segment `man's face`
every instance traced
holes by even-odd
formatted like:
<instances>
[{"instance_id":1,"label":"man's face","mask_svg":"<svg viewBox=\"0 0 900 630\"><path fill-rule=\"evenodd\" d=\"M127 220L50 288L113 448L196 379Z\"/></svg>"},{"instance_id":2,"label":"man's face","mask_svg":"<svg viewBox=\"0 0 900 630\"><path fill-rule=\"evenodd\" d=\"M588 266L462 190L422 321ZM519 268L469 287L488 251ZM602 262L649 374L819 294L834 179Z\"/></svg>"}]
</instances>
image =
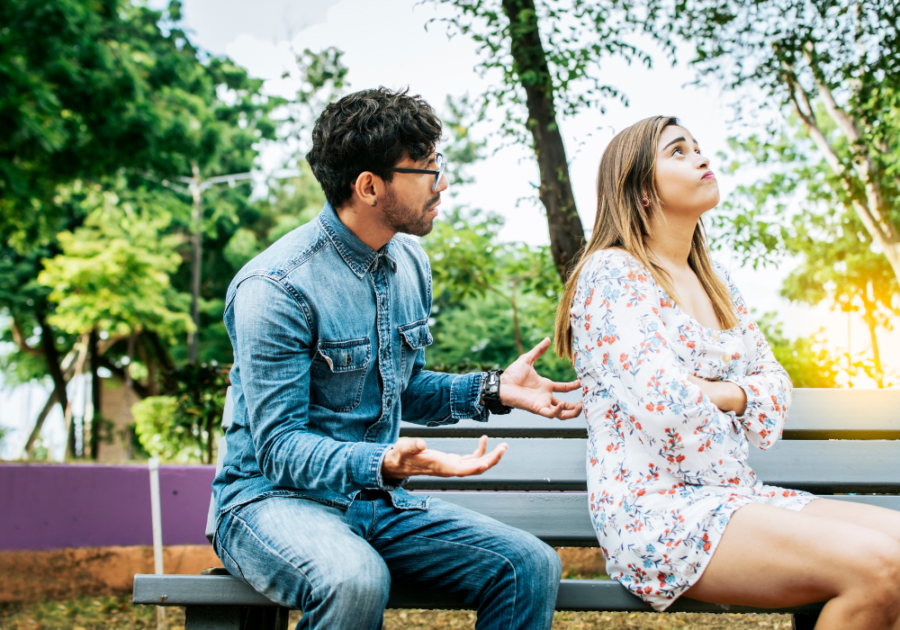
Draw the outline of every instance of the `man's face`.
<instances>
[{"instance_id":1,"label":"man's face","mask_svg":"<svg viewBox=\"0 0 900 630\"><path fill-rule=\"evenodd\" d=\"M391 182L385 182L387 195L382 210L384 220L390 228L397 232L420 236L427 235L433 228L433 223L438 213L437 207L440 203L440 193L448 188L448 181L442 174L436 190L432 190L435 178L434 174L418 173L394 173ZM432 169L437 171L436 154L433 152L421 160L415 161L407 156L396 165L397 168Z\"/></svg>"}]
</instances>

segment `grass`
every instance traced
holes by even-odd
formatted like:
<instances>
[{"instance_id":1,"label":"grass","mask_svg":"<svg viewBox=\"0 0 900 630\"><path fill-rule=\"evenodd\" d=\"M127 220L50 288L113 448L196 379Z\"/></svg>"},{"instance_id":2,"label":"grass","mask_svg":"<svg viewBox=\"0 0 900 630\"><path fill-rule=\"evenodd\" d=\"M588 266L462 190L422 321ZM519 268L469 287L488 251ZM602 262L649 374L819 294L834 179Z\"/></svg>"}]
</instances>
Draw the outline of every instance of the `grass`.
<instances>
[{"instance_id":1,"label":"grass","mask_svg":"<svg viewBox=\"0 0 900 630\"><path fill-rule=\"evenodd\" d=\"M0 630L156 630L156 607L132 605L129 595L74 599L26 605L14 604L0 604ZM704 630L765 628L787 630L791 628L790 617L785 615L699 614L589 613L557 612L553 626L554 630L671 630L687 628ZM385 616L384 630L472 630L475 624L475 612L462 611L388 610ZM171 607L167 609L168 630L184 630L184 609ZM291 614L290 629L300 619L300 612Z\"/></svg>"}]
</instances>

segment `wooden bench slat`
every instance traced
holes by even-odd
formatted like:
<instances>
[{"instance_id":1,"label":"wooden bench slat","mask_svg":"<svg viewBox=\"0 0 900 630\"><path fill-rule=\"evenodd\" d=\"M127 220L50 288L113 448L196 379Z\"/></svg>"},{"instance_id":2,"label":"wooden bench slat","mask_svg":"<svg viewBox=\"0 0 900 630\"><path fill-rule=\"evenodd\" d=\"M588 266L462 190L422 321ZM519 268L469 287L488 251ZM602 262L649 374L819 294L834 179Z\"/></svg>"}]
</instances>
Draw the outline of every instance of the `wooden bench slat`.
<instances>
[{"instance_id":1,"label":"wooden bench slat","mask_svg":"<svg viewBox=\"0 0 900 630\"><path fill-rule=\"evenodd\" d=\"M900 441L786 441L765 452L751 447L750 464L765 483L826 494L837 492L865 492L900 493ZM462 478L412 477L407 486L412 489L513 490L547 490L574 491L586 489L585 453L587 440L547 439L517 439L505 440L510 447L499 464L482 475ZM476 439L437 438L427 440L429 448L458 454L471 453L477 446ZM499 440L488 443L491 449Z\"/></svg>"},{"instance_id":2,"label":"wooden bench slat","mask_svg":"<svg viewBox=\"0 0 900 630\"><path fill-rule=\"evenodd\" d=\"M597 547L598 543L590 519L587 494L582 492L470 492L447 491L443 492L416 492L415 495L425 495L440 499L483 514L506 524L529 532L552 546L578 546ZM900 511L900 496L868 495L818 495L824 498L879 506Z\"/></svg>"},{"instance_id":3,"label":"wooden bench slat","mask_svg":"<svg viewBox=\"0 0 900 630\"><path fill-rule=\"evenodd\" d=\"M133 603L138 604L177 606L276 606L272 601L257 592L240 578L229 576L199 576L136 574L134 582ZM561 581L556 604L556 610L581 611L587 610L652 612L651 607L633 595L617 582L610 580L578 580L566 579ZM422 590L415 585L392 584L388 608L467 609L465 603L449 594ZM821 609L821 603L774 611L745 607L710 604L682 598L668 610L675 612L758 612L809 613Z\"/></svg>"},{"instance_id":4,"label":"wooden bench slat","mask_svg":"<svg viewBox=\"0 0 900 630\"><path fill-rule=\"evenodd\" d=\"M793 401L784 433L785 440L815 440L838 439L865 440L900 439L900 390L794 389ZM584 417L563 421L542 418L520 410L515 410L507 416L492 416L488 422L465 421L442 427L425 427L405 422L401 424L400 435L414 437L478 437L482 435L505 438L535 438L540 437L585 438L587 433ZM571 392L560 397L568 400L580 400L580 392Z\"/></svg>"}]
</instances>

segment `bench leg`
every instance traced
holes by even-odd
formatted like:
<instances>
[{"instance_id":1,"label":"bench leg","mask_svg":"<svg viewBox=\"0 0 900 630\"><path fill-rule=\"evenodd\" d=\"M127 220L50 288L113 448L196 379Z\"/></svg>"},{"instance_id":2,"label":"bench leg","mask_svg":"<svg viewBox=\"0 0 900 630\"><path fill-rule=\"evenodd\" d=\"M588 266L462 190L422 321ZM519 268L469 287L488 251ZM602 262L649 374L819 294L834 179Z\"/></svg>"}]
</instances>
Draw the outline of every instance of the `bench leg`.
<instances>
[{"instance_id":1,"label":"bench leg","mask_svg":"<svg viewBox=\"0 0 900 630\"><path fill-rule=\"evenodd\" d=\"M289 610L285 608L272 606L186 606L186 615L185 630L287 630Z\"/></svg>"},{"instance_id":2,"label":"bench leg","mask_svg":"<svg viewBox=\"0 0 900 630\"><path fill-rule=\"evenodd\" d=\"M235 606L186 606L185 630L241 630L241 616L242 608Z\"/></svg>"},{"instance_id":3,"label":"bench leg","mask_svg":"<svg viewBox=\"0 0 900 630\"><path fill-rule=\"evenodd\" d=\"M246 613L241 630L287 630L288 622L289 609L281 607L266 607L254 606L245 608Z\"/></svg>"},{"instance_id":4,"label":"bench leg","mask_svg":"<svg viewBox=\"0 0 900 630\"><path fill-rule=\"evenodd\" d=\"M792 630L813 630L819 618L819 613L814 613L812 614L796 614L792 615Z\"/></svg>"}]
</instances>

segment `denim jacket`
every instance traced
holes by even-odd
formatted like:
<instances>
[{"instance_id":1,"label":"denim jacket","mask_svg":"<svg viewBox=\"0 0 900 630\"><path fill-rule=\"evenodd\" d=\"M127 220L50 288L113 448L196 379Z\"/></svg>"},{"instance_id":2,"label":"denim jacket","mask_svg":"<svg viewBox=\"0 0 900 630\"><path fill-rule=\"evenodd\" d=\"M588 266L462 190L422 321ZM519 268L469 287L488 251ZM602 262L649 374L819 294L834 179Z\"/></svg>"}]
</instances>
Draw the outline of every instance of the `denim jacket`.
<instances>
[{"instance_id":1,"label":"denim jacket","mask_svg":"<svg viewBox=\"0 0 900 630\"><path fill-rule=\"evenodd\" d=\"M395 506L402 509L427 509L427 499L407 494L399 481L382 479L381 471L384 454L398 438L400 419L429 426L453 424L462 419L487 420L488 413L477 403L485 374L452 375L425 371L424 350L433 340L428 327L432 298L431 272L427 256L414 239L398 234L378 252L365 245L342 222L327 203L317 219L289 233L243 267L228 288L224 320L235 354L230 377L233 389L233 421L226 434L227 456L212 486L219 514L243 504L269 496L300 496L345 509L361 489L388 490Z\"/></svg>"}]
</instances>

